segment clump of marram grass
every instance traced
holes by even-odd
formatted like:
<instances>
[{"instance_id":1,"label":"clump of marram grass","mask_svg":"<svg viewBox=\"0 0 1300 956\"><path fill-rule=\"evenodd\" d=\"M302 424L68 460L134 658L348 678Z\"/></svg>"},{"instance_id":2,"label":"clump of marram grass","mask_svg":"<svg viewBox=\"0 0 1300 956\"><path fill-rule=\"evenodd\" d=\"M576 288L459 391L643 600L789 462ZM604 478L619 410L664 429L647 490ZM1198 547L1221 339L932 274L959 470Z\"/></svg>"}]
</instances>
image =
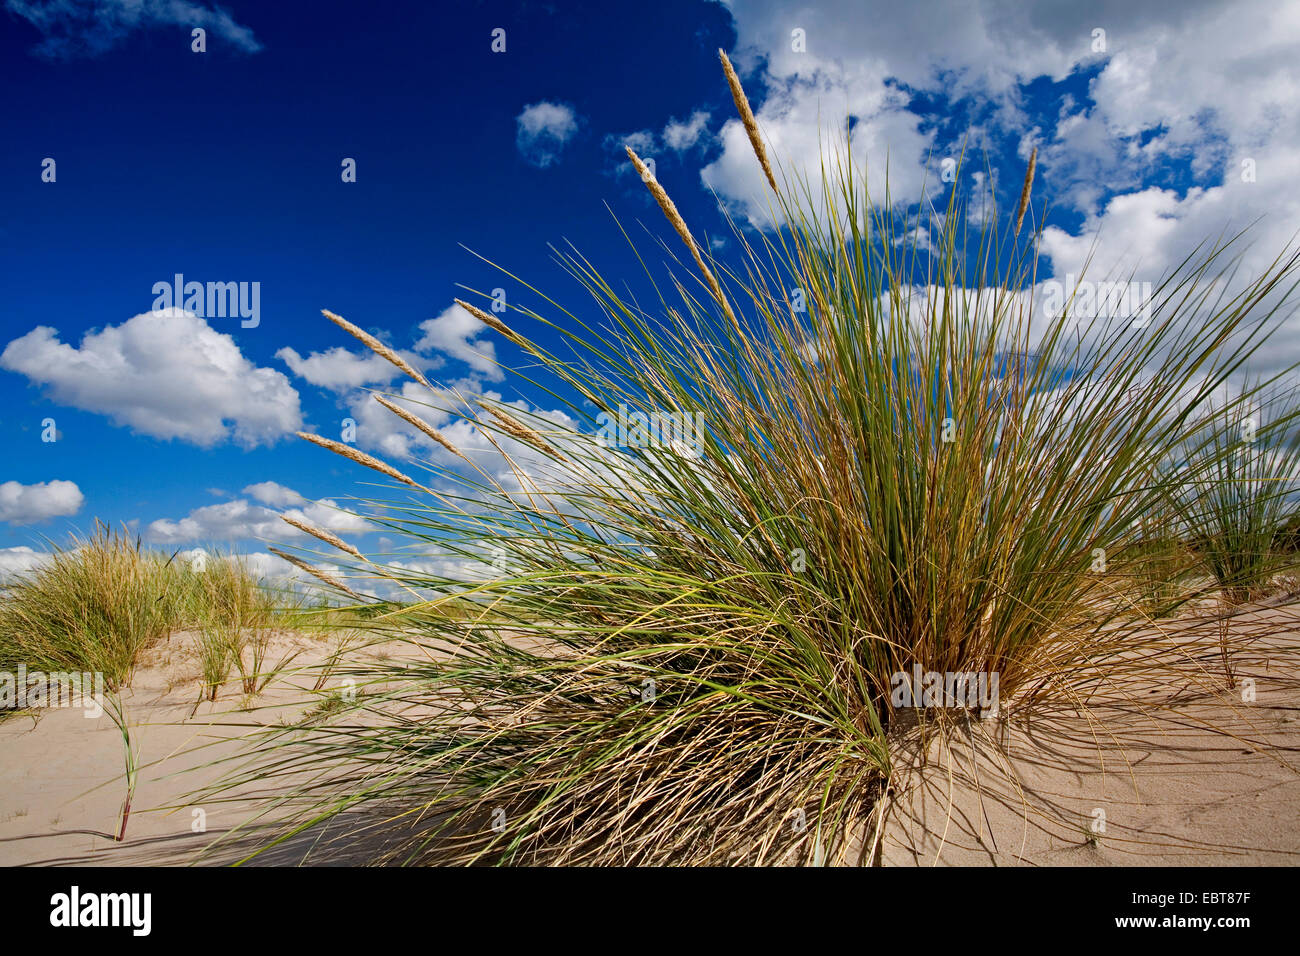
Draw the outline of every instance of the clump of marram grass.
<instances>
[{"instance_id":1,"label":"clump of marram grass","mask_svg":"<svg viewBox=\"0 0 1300 956\"><path fill-rule=\"evenodd\" d=\"M1268 595L1278 574L1296 568L1298 557L1279 546L1279 540L1300 489L1300 459L1292 446L1299 410L1292 392L1250 390L1234 401L1209 409L1180 449L1168 491L1170 505L1189 550L1217 590L1220 603L1220 658L1228 685L1234 684L1234 668L1228 640L1232 614L1241 605Z\"/></svg>"},{"instance_id":2,"label":"clump of marram grass","mask_svg":"<svg viewBox=\"0 0 1300 956\"><path fill-rule=\"evenodd\" d=\"M21 663L30 671L102 673L107 689L118 693L130 683L140 653L177 630L192 630L198 633L197 654L205 691L211 700L232 669L237 669L244 687L263 687L267 676L265 659L269 638L290 596L265 588L238 559L216 557L199 563L176 552L170 555L143 547L139 538L112 531L98 522L92 535L65 548L54 548L49 560L0 588L0 671L13 671Z\"/></svg>"},{"instance_id":3,"label":"clump of marram grass","mask_svg":"<svg viewBox=\"0 0 1300 956\"><path fill-rule=\"evenodd\" d=\"M1152 673L1158 654L1179 655L1117 596L1115 583L1139 572L1134 526L1167 502L1170 479L1153 478L1151 467L1195 433L1194 416L1275 328L1300 259L1290 250L1232 298L1214 296L1223 250L1181 267L1161 283L1149 326L1036 313L1022 291L1035 274L1033 247L1005 249L988 221L967 256L965 213L954 190L923 277L905 269L907 219L870 203L863 174L848 158L826 168L831 210L806 183L775 195L783 227L755 248L739 230L739 272L706 262L662 186L645 181L696 263L702 298L677 279L678 302L651 316L619 293L582 257L561 256L605 320L600 330L522 309L510 333L558 384L554 393L581 427L567 434L520 412L516 424L547 439L528 442L490 412L471 420L501 447L513 473L497 480L430 461L438 494L387 513L386 528L429 550L461 559L462 573L386 567L391 582L437 596L382 615L413 647L405 659L351 668L373 691L323 724L277 730L255 775L320 772L289 799L291 834L369 802L396 821L423 824L394 860L466 863L759 863L872 858L883 813L874 812L891 774L889 736L905 710L892 693L895 674L925 671L998 674L1003 715L1053 694L1081 705L1126 669ZM700 447L594 441L599 415L616 415L622 405L645 418L657 411L703 416ZM561 358L526 333L534 322L557 331L578 357ZM440 615L452 601L479 613Z\"/></svg>"},{"instance_id":4,"label":"clump of marram grass","mask_svg":"<svg viewBox=\"0 0 1300 956\"><path fill-rule=\"evenodd\" d=\"M0 592L0 670L11 670L21 662L30 670L102 672L106 685L115 691L129 683L140 652L177 629L260 625L271 616L275 600L238 562L214 560L201 570L178 554L168 555L142 547L140 539L113 531L98 522L88 539L74 539L70 547L53 549L49 560L5 585Z\"/></svg>"},{"instance_id":5,"label":"clump of marram grass","mask_svg":"<svg viewBox=\"0 0 1300 956\"><path fill-rule=\"evenodd\" d=\"M125 839L141 760L123 693L132 679L140 653L177 630L189 628L199 631L199 664L206 692L213 698L232 665L238 666L246 690L265 686L264 660L275 599L238 562L217 560L203 565L143 548L140 538L113 531L98 521L91 536L54 550L47 561L0 588L0 672L13 672L23 665L29 673L101 673L106 691L103 707L122 735L126 791L114 837L118 841Z\"/></svg>"},{"instance_id":6,"label":"clump of marram grass","mask_svg":"<svg viewBox=\"0 0 1300 956\"><path fill-rule=\"evenodd\" d=\"M1296 560L1275 544L1300 492L1300 460L1292 445L1299 410L1289 394L1251 395L1209 412L1202 427L1185 442L1170 493L1171 505L1192 552L1197 556L1229 605L1238 605L1268 593L1275 575L1294 566Z\"/></svg>"},{"instance_id":7,"label":"clump of marram grass","mask_svg":"<svg viewBox=\"0 0 1300 956\"><path fill-rule=\"evenodd\" d=\"M180 573L157 555L142 549L139 541L98 524L89 540L74 540L69 548L54 548L48 562L8 583L0 596L0 670L13 671L21 662L30 670L101 672L109 689L116 690L129 681L139 651L168 633L184 612L184 601L169 587Z\"/></svg>"}]
</instances>

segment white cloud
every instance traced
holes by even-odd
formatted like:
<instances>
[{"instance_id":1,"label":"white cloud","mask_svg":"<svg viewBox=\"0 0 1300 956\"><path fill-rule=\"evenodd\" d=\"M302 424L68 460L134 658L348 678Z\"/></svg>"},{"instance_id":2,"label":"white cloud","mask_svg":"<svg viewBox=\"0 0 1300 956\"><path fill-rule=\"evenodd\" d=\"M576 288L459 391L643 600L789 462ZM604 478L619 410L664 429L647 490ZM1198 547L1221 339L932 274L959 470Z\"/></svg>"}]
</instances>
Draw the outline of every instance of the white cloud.
<instances>
[{"instance_id":1,"label":"white cloud","mask_svg":"<svg viewBox=\"0 0 1300 956\"><path fill-rule=\"evenodd\" d=\"M275 507L282 507L298 504L306 500L296 491L273 481L265 481L250 485L244 488L242 493L250 496L264 505Z\"/></svg>"},{"instance_id":2,"label":"white cloud","mask_svg":"<svg viewBox=\"0 0 1300 956\"><path fill-rule=\"evenodd\" d=\"M781 182L782 174L809 180L814 195L819 197L821 171L835 153L844 151L844 117L853 116L852 157L859 171L866 170L869 195L883 202L888 158L889 186L895 202L918 199L924 178L923 160L933 144L933 135L921 131L921 117L907 110L908 95L890 84L877 62L847 65L827 63L815 74L770 79L769 93L755 115ZM702 181L757 228L770 228L774 222L767 183L740 119L730 119L721 130L722 154L701 171Z\"/></svg>"},{"instance_id":3,"label":"white cloud","mask_svg":"<svg viewBox=\"0 0 1300 956\"><path fill-rule=\"evenodd\" d=\"M11 480L0 484L0 520L13 525L29 524L55 517L71 516L77 513L84 503L84 496L75 482L64 480L56 480L27 485Z\"/></svg>"},{"instance_id":4,"label":"white cloud","mask_svg":"<svg viewBox=\"0 0 1300 956\"><path fill-rule=\"evenodd\" d=\"M894 196L912 200L917 182L908 167L919 165L922 142L909 124L916 118L894 85L995 107L992 125L1019 132L1026 121L1021 84L1045 76L1057 82L1082 65L1101 67L1089 90L1096 106L1087 111L1070 104L1056 137L1040 154L1039 167L1065 195L1079 202L1097 198L1096 183L1130 189L1161 157L1189 157L1202 174L1219 172L1222 161L1277 142L1300 143L1296 104L1300 99L1300 72L1294 52L1300 42L1300 8L1258 0L1197 0L1175 3L1038 4L1029 9L1011 0L978 0L948 7L940 18L922 5L901 6L887 18L855 0L826 0L813 6L794 8L778 0L729 3L738 30L737 62L765 64L761 75L748 78L750 97L763 102L757 117L780 159L791 155L803 170L817 154L817 129L835 127L847 110L864 119L855 133L889 149ZM733 120L724 131L724 155L705 171L705 180L742 207L763 191L744 133ZM883 166L884 154L863 142L864 151ZM804 51L796 49L794 30L804 33ZM1130 139L1141 132L1151 138L1143 146Z\"/></svg>"},{"instance_id":5,"label":"white cloud","mask_svg":"<svg viewBox=\"0 0 1300 956\"><path fill-rule=\"evenodd\" d=\"M603 141L604 148L617 154L618 157L625 159L626 155L626 149L630 146L640 157L645 158L657 149L657 141L654 133L649 130L640 130L622 134L608 134Z\"/></svg>"},{"instance_id":6,"label":"white cloud","mask_svg":"<svg viewBox=\"0 0 1300 956\"><path fill-rule=\"evenodd\" d=\"M52 57L92 56L112 48L131 33L141 29L163 26L180 26L189 29L200 26L242 52L255 53L263 48L251 29L238 23L226 12L219 7L180 0L6 0L5 8L30 22L45 37L34 52Z\"/></svg>"},{"instance_id":7,"label":"white cloud","mask_svg":"<svg viewBox=\"0 0 1300 956\"><path fill-rule=\"evenodd\" d=\"M139 314L120 325L88 332L78 348L60 341L58 330L42 325L8 344L0 357L0 367L26 376L32 383L46 386L53 401L103 415L140 433L161 439L179 439L209 448L230 438L246 447L272 443L302 424L298 394L281 372L258 367L243 356L233 338L210 327L205 320L179 309Z\"/></svg>"},{"instance_id":8,"label":"white cloud","mask_svg":"<svg viewBox=\"0 0 1300 956\"><path fill-rule=\"evenodd\" d=\"M564 147L579 130L579 122L574 110L566 104L543 101L526 106L516 119L517 131L516 143L520 153L528 162L540 168L545 168L557 161Z\"/></svg>"},{"instance_id":9,"label":"white cloud","mask_svg":"<svg viewBox=\"0 0 1300 956\"><path fill-rule=\"evenodd\" d=\"M308 501L295 491L270 481L248 486L243 492L264 503L259 505L243 498L197 508L179 520L159 519L148 524L144 536L148 541L165 544L256 539L281 541L302 537L306 535L280 518L282 513L305 523L337 533L365 533L374 529L362 517L341 507L331 499Z\"/></svg>"},{"instance_id":10,"label":"white cloud","mask_svg":"<svg viewBox=\"0 0 1300 956\"><path fill-rule=\"evenodd\" d=\"M848 112L860 118L853 130L855 161L867 160L872 197L880 201L886 150L894 200L916 201L922 164L956 152L964 137L975 147L1007 134L1018 140L1017 158L1039 145L1036 214L1045 202L1083 214L1081 227L1046 230L1042 250L1056 276L1079 272L1092 251L1088 277L1099 281L1115 273L1141 281L1158 280L1203 240L1214 240L1258 221L1241 261L1244 276L1257 275L1292 238L1300 204L1300 6L1255 0L1080 4L980 0L947 6L939 18L923 5L901 5L886 18L858 0L829 0L797 8L778 0L727 2L739 35L733 58L741 68L772 156L809 175L816 195L822 136ZM766 186L739 121L732 119L721 130L722 154L701 172L703 181L756 225L767 228ZM1057 115L1029 115L1024 85L1043 76L1057 83L1083 67L1094 72L1087 97L1066 97ZM954 133L929 133L902 90L919 91L981 117L974 127ZM976 223L993 210L988 178L969 153L965 183L969 212ZM1279 364L1300 358L1300 328L1293 321L1275 340L1267 358ZM1002 208L1014 204L1018 180L995 185ZM806 40L802 53L793 42L798 29Z\"/></svg>"},{"instance_id":11,"label":"white cloud","mask_svg":"<svg viewBox=\"0 0 1300 956\"><path fill-rule=\"evenodd\" d=\"M388 360L372 352L366 351L354 352L341 347L335 347L323 352L313 352L304 358L292 347L284 347L276 352L276 358L280 359L299 377L314 385L336 391L368 386L386 384L402 373ZM430 361L410 353L399 353L411 365L422 370L430 366Z\"/></svg>"},{"instance_id":12,"label":"white cloud","mask_svg":"<svg viewBox=\"0 0 1300 956\"><path fill-rule=\"evenodd\" d=\"M492 332L481 322L460 306L453 304L445 309L438 317L423 321L419 326L422 335L415 345L416 350L424 352L437 350L463 362L490 380L499 381L505 376L497 364Z\"/></svg>"},{"instance_id":13,"label":"white cloud","mask_svg":"<svg viewBox=\"0 0 1300 956\"><path fill-rule=\"evenodd\" d=\"M12 547L0 549L0 583L6 583L11 581L16 577L39 567L49 560L51 556L48 552L39 552L27 546Z\"/></svg>"},{"instance_id":14,"label":"white cloud","mask_svg":"<svg viewBox=\"0 0 1300 956\"><path fill-rule=\"evenodd\" d=\"M707 129L710 113L702 111L697 111L687 120L683 121L671 120L665 127L662 135L665 145L674 151L681 152L688 150L701 143L702 138Z\"/></svg>"}]
</instances>

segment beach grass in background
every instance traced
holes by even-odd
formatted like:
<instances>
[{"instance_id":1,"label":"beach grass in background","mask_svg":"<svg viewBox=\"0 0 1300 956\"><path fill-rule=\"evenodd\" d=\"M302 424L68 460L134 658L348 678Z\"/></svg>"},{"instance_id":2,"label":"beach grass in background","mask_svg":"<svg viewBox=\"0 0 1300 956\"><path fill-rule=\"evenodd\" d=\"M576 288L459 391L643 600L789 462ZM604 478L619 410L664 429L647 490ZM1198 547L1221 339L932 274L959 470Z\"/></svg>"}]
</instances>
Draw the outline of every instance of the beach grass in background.
<instances>
[{"instance_id":1,"label":"beach grass in background","mask_svg":"<svg viewBox=\"0 0 1300 956\"><path fill-rule=\"evenodd\" d=\"M226 645L225 661L232 665L231 647L245 648L253 633L269 628L292 600L290 595L265 588L238 560L208 559L200 571L195 563L179 553L168 554L143 547L139 538L98 524L91 536L54 549L46 562L6 583L0 593L0 670L15 671L21 663L30 671L102 673L106 687L116 692L129 684L140 652L179 629L195 629Z\"/></svg>"}]
</instances>

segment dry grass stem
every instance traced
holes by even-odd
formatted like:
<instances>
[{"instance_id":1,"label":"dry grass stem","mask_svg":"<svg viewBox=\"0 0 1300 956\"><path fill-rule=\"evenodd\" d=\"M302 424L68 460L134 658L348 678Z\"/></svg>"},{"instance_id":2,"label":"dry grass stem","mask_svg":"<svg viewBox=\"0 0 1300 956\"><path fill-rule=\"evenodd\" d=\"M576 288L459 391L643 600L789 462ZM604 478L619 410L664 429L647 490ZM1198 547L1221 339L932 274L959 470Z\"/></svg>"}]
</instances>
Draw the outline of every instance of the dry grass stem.
<instances>
[{"instance_id":1,"label":"dry grass stem","mask_svg":"<svg viewBox=\"0 0 1300 956\"><path fill-rule=\"evenodd\" d=\"M410 412L376 394L375 398L378 403L422 432L448 451L467 461L466 456L460 451L436 429L427 422Z\"/></svg>"},{"instance_id":2,"label":"dry grass stem","mask_svg":"<svg viewBox=\"0 0 1300 956\"><path fill-rule=\"evenodd\" d=\"M753 149L773 191L778 189L770 163L753 113L740 81L725 51L719 48L719 54L735 105L746 131Z\"/></svg>"},{"instance_id":3,"label":"dry grass stem","mask_svg":"<svg viewBox=\"0 0 1300 956\"><path fill-rule=\"evenodd\" d=\"M332 322L359 340L374 352L390 362L417 382L427 387L431 387L426 378L403 359L399 355L376 338L340 316L328 310L322 310L322 314Z\"/></svg>"},{"instance_id":4,"label":"dry grass stem","mask_svg":"<svg viewBox=\"0 0 1300 956\"><path fill-rule=\"evenodd\" d=\"M384 462L349 446L311 433L297 432L297 436L320 446L410 486L423 489L423 486L401 472Z\"/></svg>"},{"instance_id":5,"label":"dry grass stem","mask_svg":"<svg viewBox=\"0 0 1300 956\"><path fill-rule=\"evenodd\" d=\"M316 527L285 514L281 514L282 520L294 527L364 561L364 556L354 547L330 532Z\"/></svg>"}]
</instances>

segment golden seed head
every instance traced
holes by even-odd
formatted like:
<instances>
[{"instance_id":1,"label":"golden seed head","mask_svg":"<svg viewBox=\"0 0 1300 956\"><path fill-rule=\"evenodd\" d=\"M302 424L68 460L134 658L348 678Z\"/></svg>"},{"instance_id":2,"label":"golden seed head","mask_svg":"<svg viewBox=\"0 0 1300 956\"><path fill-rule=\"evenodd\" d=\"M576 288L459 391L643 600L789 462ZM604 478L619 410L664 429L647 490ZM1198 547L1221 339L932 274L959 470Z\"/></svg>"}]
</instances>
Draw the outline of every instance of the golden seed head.
<instances>
[{"instance_id":1,"label":"golden seed head","mask_svg":"<svg viewBox=\"0 0 1300 956\"><path fill-rule=\"evenodd\" d=\"M321 529L287 515L281 514L282 520L294 527L356 557L364 560L363 555L354 547L327 530Z\"/></svg>"},{"instance_id":2,"label":"golden seed head","mask_svg":"<svg viewBox=\"0 0 1300 956\"><path fill-rule=\"evenodd\" d=\"M717 302L731 321L736 324L736 319L719 283L704 261L698 246L684 220L672 200L631 146L626 146L626 151L629 158L664 214L692 255L697 267Z\"/></svg>"},{"instance_id":3,"label":"golden seed head","mask_svg":"<svg viewBox=\"0 0 1300 956\"><path fill-rule=\"evenodd\" d=\"M1016 216L1015 234L1018 235L1020 230L1028 207L1036 165L1037 146L1032 151L1029 161Z\"/></svg>"},{"instance_id":4,"label":"golden seed head","mask_svg":"<svg viewBox=\"0 0 1300 956\"><path fill-rule=\"evenodd\" d=\"M322 314L332 322L356 338L377 354L389 361L417 382L427 387L431 387L426 378L411 366L395 352L376 338L342 317L328 310L321 309Z\"/></svg>"},{"instance_id":5,"label":"golden seed head","mask_svg":"<svg viewBox=\"0 0 1300 956\"><path fill-rule=\"evenodd\" d=\"M444 436L430 424L407 410L387 400L381 396L376 395L375 398L377 402L428 436L448 451L468 461L465 455L461 452Z\"/></svg>"},{"instance_id":6,"label":"golden seed head","mask_svg":"<svg viewBox=\"0 0 1300 956\"><path fill-rule=\"evenodd\" d=\"M347 445L306 432L296 432L297 436L413 487L425 489L412 479L386 463Z\"/></svg>"},{"instance_id":7,"label":"golden seed head","mask_svg":"<svg viewBox=\"0 0 1300 956\"><path fill-rule=\"evenodd\" d=\"M568 461L565 457L539 434L524 423L505 412L482 401L476 403L488 412L501 425L502 429L512 436L533 446L547 454L558 459Z\"/></svg>"},{"instance_id":8,"label":"golden seed head","mask_svg":"<svg viewBox=\"0 0 1300 956\"><path fill-rule=\"evenodd\" d=\"M719 49L719 55L732 95L736 107L756 156L773 191L777 190L774 174L758 129L757 123L738 76L724 50Z\"/></svg>"},{"instance_id":9,"label":"golden seed head","mask_svg":"<svg viewBox=\"0 0 1300 956\"><path fill-rule=\"evenodd\" d=\"M460 299L453 299L454 303L464 309L477 319L495 330L517 344L522 346L526 344L524 339L494 315Z\"/></svg>"},{"instance_id":10,"label":"golden seed head","mask_svg":"<svg viewBox=\"0 0 1300 956\"><path fill-rule=\"evenodd\" d=\"M293 555L273 547L268 547L268 551L283 559L320 580L328 586L341 591L358 600L365 600L362 596L325 572L312 566Z\"/></svg>"}]
</instances>

